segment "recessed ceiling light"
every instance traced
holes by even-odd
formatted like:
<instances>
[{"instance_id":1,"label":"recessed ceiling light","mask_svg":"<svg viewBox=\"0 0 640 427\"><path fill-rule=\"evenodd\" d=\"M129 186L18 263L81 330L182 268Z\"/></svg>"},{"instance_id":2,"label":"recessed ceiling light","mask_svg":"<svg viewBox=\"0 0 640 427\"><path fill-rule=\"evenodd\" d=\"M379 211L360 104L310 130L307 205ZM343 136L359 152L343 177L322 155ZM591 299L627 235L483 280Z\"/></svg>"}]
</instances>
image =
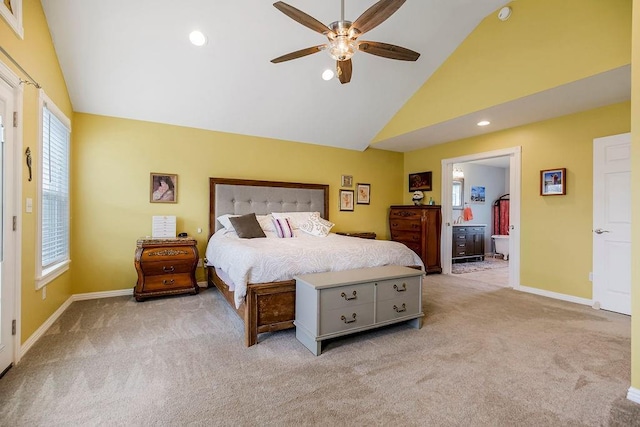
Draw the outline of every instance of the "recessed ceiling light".
<instances>
[{"instance_id":1,"label":"recessed ceiling light","mask_svg":"<svg viewBox=\"0 0 640 427\"><path fill-rule=\"evenodd\" d=\"M334 76L334 71L330 69L326 69L322 74L322 76L323 80L327 81L331 80Z\"/></svg>"},{"instance_id":2,"label":"recessed ceiling light","mask_svg":"<svg viewBox=\"0 0 640 427\"><path fill-rule=\"evenodd\" d=\"M485 120L478 122L477 125L480 126L486 126L490 124L490 122L486 120Z\"/></svg>"},{"instance_id":3,"label":"recessed ceiling light","mask_svg":"<svg viewBox=\"0 0 640 427\"><path fill-rule=\"evenodd\" d=\"M197 30L193 30L189 35L189 38L192 44L196 46L202 46L206 44L207 40L205 35L201 32Z\"/></svg>"}]
</instances>

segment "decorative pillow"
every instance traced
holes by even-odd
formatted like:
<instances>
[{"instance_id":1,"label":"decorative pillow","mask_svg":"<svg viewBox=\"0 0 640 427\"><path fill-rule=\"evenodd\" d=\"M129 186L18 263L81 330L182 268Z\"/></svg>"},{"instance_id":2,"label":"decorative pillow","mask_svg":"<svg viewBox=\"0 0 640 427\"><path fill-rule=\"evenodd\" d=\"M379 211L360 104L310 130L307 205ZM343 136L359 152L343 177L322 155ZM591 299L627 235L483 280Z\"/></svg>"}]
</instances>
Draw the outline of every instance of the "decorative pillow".
<instances>
[{"instance_id":1,"label":"decorative pillow","mask_svg":"<svg viewBox=\"0 0 640 427\"><path fill-rule=\"evenodd\" d=\"M217 219L224 228L229 231L234 231L234 228L229 219L229 218L234 217L238 217L241 215L236 215L226 214L224 215L218 216Z\"/></svg>"},{"instance_id":2,"label":"decorative pillow","mask_svg":"<svg viewBox=\"0 0 640 427\"><path fill-rule=\"evenodd\" d=\"M263 231L268 232L268 231L272 232L276 232L276 229L273 222L273 218L272 215L268 214L269 215L257 215L256 217Z\"/></svg>"},{"instance_id":3,"label":"decorative pillow","mask_svg":"<svg viewBox=\"0 0 640 427\"><path fill-rule=\"evenodd\" d=\"M272 215L275 218L289 218L291 225L293 229L298 229L301 223L306 222L312 214L316 213L319 217L319 212L273 212Z\"/></svg>"},{"instance_id":4,"label":"decorative pillow","mask_svg":"<svg viewBox=\"0 0 640 427\"><path fill-rule=\"evenodd\" d=\"M274 218L273 221L278 237L283 238L290 238L294 237L294 233L293 228L289 219L290 218Z\"/></svg>"},{"instance_id":5,"label":"decorative pillow","mask_svg":"<svg viewBox=\"0 0 640 427\"><path fill-rule=\"evenodd\" d=\"M229 217L229 221L230 221L237 234L240 238L265 238L266 236L259 223L254 213L236 217Z\"/></svg>"},{"instance_id":6,"label":"decorative pillow","mask_svg":"<svg viewBox=\"0 0 640 427\"><path fill-rule=\"evenodd\" d=\"M309 218L308 220L300 224L299 228L303 231L309 234L316 236L324 237L328 235L331 229L335 224L331 222L320 217L319 212L314 212Z\"/></svg>"}]
</instances>

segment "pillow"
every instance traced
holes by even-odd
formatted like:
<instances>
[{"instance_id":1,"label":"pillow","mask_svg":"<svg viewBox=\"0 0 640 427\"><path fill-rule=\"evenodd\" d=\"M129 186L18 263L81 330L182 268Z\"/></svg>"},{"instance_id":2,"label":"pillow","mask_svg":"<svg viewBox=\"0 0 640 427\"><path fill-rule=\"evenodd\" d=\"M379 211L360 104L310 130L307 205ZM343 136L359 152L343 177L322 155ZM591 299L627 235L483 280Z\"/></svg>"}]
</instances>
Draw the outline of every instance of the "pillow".
<instances>
[{"instance_id":1,"label":"pillow","mask_svg":"<svg viewBox=\"0 0 640 427\"><path fill-rule=\"evenodd\" d=\"M219 216L218 215L217 219L224 228L229 231L233 231L235 229L234 228L229 219L229 218L234 217L239 217L239 215L236 215L227 214Z\"/></svg>"},{"instance_id":2,"label":"pillow","mask_svg":"<svg viewBox=\"0 0 640 427\"><path fill-rule=\"evenodd\" d=\"M331 229L335 224L320 217L319 212L314 212L306 221L300 224L299 229L309 234L316 236L324 237L328 235Z\"/></svg>"},{"instance_id":3,"label":"pillow","mask_svg":"<svg viewBox=\"0 0 640 427\"><path fill-rule=\"evenodd\" d=\"M229 219L235 231L240 238L262 238L266 237L266 236L259 223L254 213L236 217L231 216Z\"/></svg>"},{"instance_id":4,"label":"pillow","mask_svg":"<svg viewBox=\"0 0 640 427\"><path fill-rule=\"evenodd\" d=\"M290 238L294 237L294 233L293 228L289 219L290 218L274 218L273 221L278 237L283 238Z\"/></svg>"},{"instance_id":5,"label":"pillow","mask_svg":"<svg viewBox=\"0 0 640 427\"><path fill-rule=\"evenodd\" d=\"M307 221L311 215L315 213L319 216L319 212L273 212L272 214L274 218L290 218L290 223L293 229L298 229L300 224Z\"/></svg>"}]
</instances>

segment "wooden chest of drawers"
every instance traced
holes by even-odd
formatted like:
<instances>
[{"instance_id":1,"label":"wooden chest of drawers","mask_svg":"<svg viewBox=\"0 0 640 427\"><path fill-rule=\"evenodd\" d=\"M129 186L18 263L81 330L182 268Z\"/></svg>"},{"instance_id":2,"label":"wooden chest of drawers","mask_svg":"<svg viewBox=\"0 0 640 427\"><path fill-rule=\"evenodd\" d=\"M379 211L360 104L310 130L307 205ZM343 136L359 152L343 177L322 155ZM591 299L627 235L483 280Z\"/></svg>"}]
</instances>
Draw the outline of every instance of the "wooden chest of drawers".
<instances>
[{"instance_id":1,"label":"wooden chest of drawers","mask_svg":"<svg viewBox=\"0 0 640 427\"><path fill-rule=\"evenodd\" d=\"M296 281L296 338L306 346L316 356L321 353L321 341L327 339L403 321L411 321L414 327L420 328L422 324L422 271L407 267L390 265L388 266L302 275L295 277Z\"/></svg>"},{"instance_id":2,"label":"wooden chest of drawers","mask_svg":"<svg viewBox=\"0 0 640 427\"><path fill-rule=\"evenodd\" d=\"M425 265L426 273L442 273L440 252L441 238L441 207L438 205L425 205L423 206L391 206L389 220L391 239L405 244L419 255Z\"/></svg>"},{"instance_id":3,"label":"wooden chest of drawers","mask_svg":"<svg viewBox=\"0 0 640 427\"><path fill-rule=\"evenodd\" d=\"M471 259L476 258L480 260L484 260L485 252L484 253L485 225L470 225L458 226L454 225L452 233L453 242L452 247L452 260Z\"/></svg>"},{"instance_id":4,"label":"wooden chest of drawers","mask_svg":"<svg viewBox=\"0 0 640 427\"><path fill-rule=\"evenodd\" d=\"M177 238L175 239L140 239L137 243L134 262L138 278L134 291L134 297L138 302L150 297L188 293L195 294L199 292L199 288L195 278L195 272L198 260L198 252L195 239L187 238Z\"/></svg>"}]
</instances>

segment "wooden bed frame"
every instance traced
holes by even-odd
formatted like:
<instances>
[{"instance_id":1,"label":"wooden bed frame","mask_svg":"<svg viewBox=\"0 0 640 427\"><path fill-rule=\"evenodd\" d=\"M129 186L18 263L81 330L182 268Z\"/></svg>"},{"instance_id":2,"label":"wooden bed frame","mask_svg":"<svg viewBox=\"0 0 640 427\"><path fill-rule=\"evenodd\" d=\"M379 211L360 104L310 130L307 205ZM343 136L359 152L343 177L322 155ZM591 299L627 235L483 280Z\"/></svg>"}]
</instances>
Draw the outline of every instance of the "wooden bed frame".
<instances>
[{"instance_id":1,"label":"wooden bed frame","mask_svg":"<svg viewBox=\"0 0 640 427\"><path fill-rule=\"evenodd\" d=\"M292 328L295 317L295 280L265 283L248 283L245 302L238 308L235 307L234 298L234 292L229 290L229 286L217 275L214 267L208 266L208 287L215 286L244 321L245 329L245 345L248 347L258 343L258 333L271 332ZM217 178L210 178L209 238L216 230L216 217L227 212L217 213L215 208L216 204L216 186L219 184L237 186L243 186L273 188L306 189L319 190L324 192L323 205L319 210L323 218L328 219L328 200L329 186L322 184L313 184Z\"/></svg>"}]
</instances>

